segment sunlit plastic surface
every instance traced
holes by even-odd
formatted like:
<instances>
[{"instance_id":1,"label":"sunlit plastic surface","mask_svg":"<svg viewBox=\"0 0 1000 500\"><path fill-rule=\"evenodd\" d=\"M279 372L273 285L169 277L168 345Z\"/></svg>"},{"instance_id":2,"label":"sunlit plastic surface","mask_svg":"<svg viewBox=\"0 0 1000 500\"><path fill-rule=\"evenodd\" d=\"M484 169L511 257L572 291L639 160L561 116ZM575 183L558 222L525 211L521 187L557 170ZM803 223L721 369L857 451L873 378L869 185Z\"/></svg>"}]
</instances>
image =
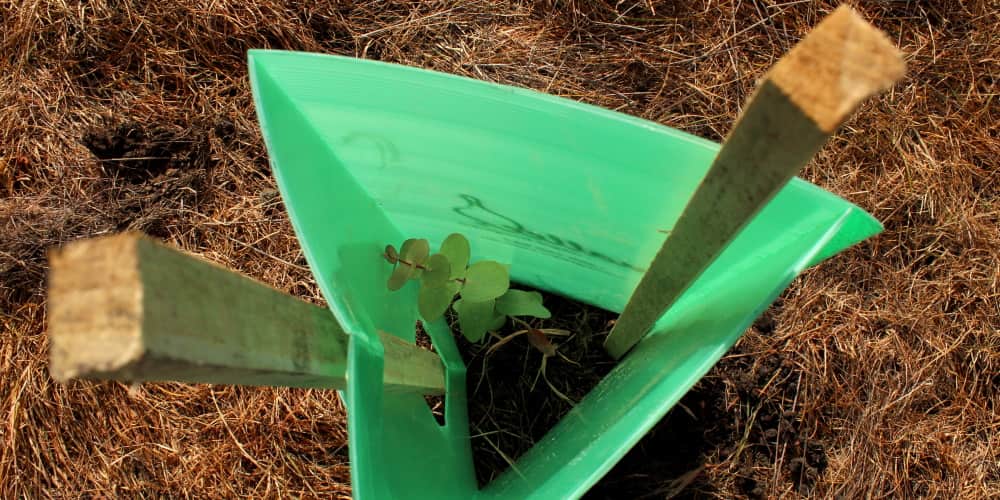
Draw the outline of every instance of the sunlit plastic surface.
<instances>
[{"instance_id":1,"label":"sunlit plastic surface","mask_svg":"<svg viewBox=\"0 0 1000 500\"><path fill-rule=\"evenodd\" d=\"M472 467L466 411L465 369L446 324L442 320L427 327L447 366L446 426L439 427L421 398L382 391L382 355L377 329L414 340L416 283L391 294L384 285L392 268L380 257L383 246L411 237L428 237L434 249L449 232L462 232L471 240L474 256L510 263L513 280L619 312L714 157L719 145L648 121L540 93L401 66L341 57L278 51L250 51L250 72L257 111L275 176L309 264L334 314L351 335L347 398L353 492L358 499L451 498L563 498L583 495L725 352L801 270L879 231L882 226L859 208L800 179L791 181L657 324L654 332L511 470L478 492Z\"/></svg>"}]
</instances>

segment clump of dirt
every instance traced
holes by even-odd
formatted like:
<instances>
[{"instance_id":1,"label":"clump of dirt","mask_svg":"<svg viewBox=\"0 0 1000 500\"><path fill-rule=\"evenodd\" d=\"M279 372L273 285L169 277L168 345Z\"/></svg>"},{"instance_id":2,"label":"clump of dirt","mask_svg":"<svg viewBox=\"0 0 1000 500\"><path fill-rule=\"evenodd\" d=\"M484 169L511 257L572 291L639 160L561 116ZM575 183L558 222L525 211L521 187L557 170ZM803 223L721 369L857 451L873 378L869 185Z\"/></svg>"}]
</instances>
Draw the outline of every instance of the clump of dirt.
<instances>
[{"instance_id":1,"label":"clump of dirt","mask_svg":"<svg viewBox=\"0 0 1000 500\"><path fill-rule=\"evenodd\" d=\"M804 437L799 413L795 407L799 371L779 353L749 353L738 346L701 381L587 494L586 499L637 498L649 496L692 496L721 494L734 488L751 498L762 498L765 493L761 485L766 484L778 463L780 475L802 494L808 494L827 464L824 445L820 439ZM468 367L469 413L475 469L481 487L499 475L540 439L573 407L546 383L538 374L542 355L524 339L518 338L490 352L497 339L474 345L460 338L457 342ZM538 321L538 328L563 328L574 334L566 339L551 338L570 361L550 357L545 374L558 391L578 402L615 366L601 346L615 315L559 297L546 296L546 305L552 309L557 326ZM767 335L775 330L775 313L769 309L754 325L754 332ZM701 472L722 463L733 473L711 477ZM498 336L511 335L519 327L508 325ZM716 484L719 480L736 484Z\"/></svg>"},{"instance_id":2,"label":"clump of dirt","mask_svg":"<svg viewBox=\"0 0 1000 500\"><path fill-rule=\"evenodd\" d=\"M208 201L211 191L212 159L208 125L185 127L158 125L147 127L134 123L95 129L82 136L81 142L100 160L106 183L110 183L108 192L111 204L116 208L117 230L139 230L154 237L169 238L170 226L184 207L195 207ZM213 127L219 134L220 125Z\"/></svg>"},{"instance_id":3,"label":"clump of dirt","mask_svg":"<svg viewBox=\"0 0 1000 500\"><path fill-rule=\"evenodd\" d=\"M92 130L83 136L81 143L102 162L105 171L129 183L141 183L164 173L169 169L187 169L193 167L204 167L208 164L207 150L204 130L191 134L181 130L173 130L167 127L156 127L148 130L139 123L126 123L113 127L104 127Z\"/></svg>"}]
</instances>

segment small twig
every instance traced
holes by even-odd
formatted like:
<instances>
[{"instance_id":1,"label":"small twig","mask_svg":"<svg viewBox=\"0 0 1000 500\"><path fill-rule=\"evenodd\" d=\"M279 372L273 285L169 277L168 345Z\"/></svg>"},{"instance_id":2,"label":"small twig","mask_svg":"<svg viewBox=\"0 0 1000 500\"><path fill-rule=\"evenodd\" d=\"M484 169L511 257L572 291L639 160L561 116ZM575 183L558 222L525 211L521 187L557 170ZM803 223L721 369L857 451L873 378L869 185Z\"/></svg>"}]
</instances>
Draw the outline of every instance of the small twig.
<instances>
[{"instance_id":1,"label":"small twig","mask_svg":"<svg viewBox=\"0 0 1000 500\"><path fill-rule=\"evenodd\" d=\"M500 347L510 342L514 338L518 336L522 335L528 332L528 330L520 330L500 339L498 342L489 348L485 354L485 356L489 356L491 354Z\"/></svg>"},{"instance_id":2,"label":"small twig","mask_svg":"<svg viewBox=\"0 0 1000 500\"><path fill-rule=\"evenodd\" d=\"M219 415L220 420L229 435L243 456L249 460L262 471L267 471L268 469L259 462L247 451L239 440L235 435L228 424L224 415L217 401L214 390L209 389L212 397L213 403Z\"/></svg>"},{"instance_id":3,"label":"small twig","mask_svg":"<svg viewBox=\"0 0 1000 500\"><path fill-rule=\"evenodd\" d=\"M515 461L513 460L505 453L494 443L488 438L486 434L481 433L480 437L484 440L495 450L514 472L523 478L523 475L516 465Z\"/></svg>"},{"instance_id":4,"label":"small twig","mask_svg":"<svg viewBox=\"0 0 1000 500\"><path fill-rule=\"evenodd\" d=\"M687 487L704 471L706 466L702 465L685 473L669 482L666 486L641 497L643 499L657 497L668 499L673 498L680 494Z\"/></svg>"},{"instance_id":5,"label":"small twig","mask_svg":"<svg viewBox=\"0 0 1000 500\"><path fill-rule=\"evenodd\" d=\"M579 366L580 366L580 363L574 360L572 360L567 357L563 354L557 350L556 354L564 360L574 365Z\"/></svg>"},{"instance_id":6,"label":"small twig","mask_svg":"<svg viewBox=\"0 0 1000 500\"><path fill-rule=\"evenodd\" d=\"M549 356L545 356L543 359L541 370L540 370L543 378L549 387L555 394L566 402L571 406L576 406L577 403L560 391L551 383L547 377L545 370L546 365L545 361Z\"/></svg>"},{"instance_id":7,"label":"small twig","mask_svg":"<svg viewBox=\"0 0 1000 500\"><path fill-rule=\"evenodd\" d=\"M169 160L174 157L132 157L128 158L119 158L99 159L95 161L102 162L113 162L136 161L159 160Z\"/></svg>"}]
</instances>

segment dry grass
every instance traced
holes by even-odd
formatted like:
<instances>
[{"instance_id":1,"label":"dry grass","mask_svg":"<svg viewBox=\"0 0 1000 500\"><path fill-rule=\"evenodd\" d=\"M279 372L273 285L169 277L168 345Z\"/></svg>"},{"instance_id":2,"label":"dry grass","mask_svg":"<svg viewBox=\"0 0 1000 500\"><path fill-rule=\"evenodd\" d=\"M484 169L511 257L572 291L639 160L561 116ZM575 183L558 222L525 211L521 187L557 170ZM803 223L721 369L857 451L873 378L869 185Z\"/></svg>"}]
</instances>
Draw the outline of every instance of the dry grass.
<instances>
[{"instance_id":1,"label":"dry grass","mask_svg":"<svg viewBox=\"0 0 1000 500\"><path fill-rule=\"evenodd\" d=\"M312 2L131 2L0 1L0 408L0 496L164 493L173 496L347 496L350 490L342 408L332 392L159 385L133 390L115 384L77 383L56 386L47 375L43 291L45 249L62 241L127 228L142 229L305 298L320 300L274 189L248 95L245 49L263 47L330 52L387 60L545 91L623 111L717 140L725 134L758 76L837 2L766 1L504 1L348 3ZM1000 9L992 0L871 1L857 5L909 54L909 78L850 122L803 175L871 211L886 224L886 233L807 273L787 292L772 335L750 334L740 344L744 352L779 352L803 373L796 396L805 431L825 441L830 462L811 492L821 497L898 497L983 498L1000 496L1000 208L998 204ZM121 126L144 145L119 159L99 160L84 144L87 133ZM789 465L780 456L756 472L768 497L793 494L793 486L781 479ZM704 469L724 484L734 465L720 459Z\"/></svg>"}]
</instances>

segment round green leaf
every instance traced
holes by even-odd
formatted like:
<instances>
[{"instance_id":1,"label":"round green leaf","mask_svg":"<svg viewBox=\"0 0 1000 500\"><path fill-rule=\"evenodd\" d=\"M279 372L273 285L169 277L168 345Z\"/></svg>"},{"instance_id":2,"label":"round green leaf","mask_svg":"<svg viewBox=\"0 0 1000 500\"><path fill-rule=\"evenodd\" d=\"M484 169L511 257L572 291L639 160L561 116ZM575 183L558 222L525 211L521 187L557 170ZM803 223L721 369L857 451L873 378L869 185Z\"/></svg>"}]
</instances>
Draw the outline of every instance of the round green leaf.
<instances>
[{"instance_id":1,"label":"round green leaf","mask_svg":"<svg viewBox=\"0 0 1000 500\"><path fill-rule=\"evenodd\" d=\"M462 334L471 342L480 342L494 321L494 300L489 300L480 302L476 302L468 300L459 299L454 303L453 307L458 315L459 324Z\"/></svg>"},{"instance_id":2,"label":"round green leaf","mask_svg":"<svg viewBox=\"0 0 1000 500\"><path fill-rule=\"evenodd\" d=\"M435 254L428 258L424 265L425 269L421 276L422 285L426 287L443 287L449 280L451 268L449 260L445 255L439 254Z\"/></svg>"},{"instance_id":3,"label":"round green leaf","mask_svg":"<svg viewBox=\"0 0 1000 500\"><path fill-rule=\"evenodd\" d=\"M468 265L470 254L470 246L468 240L462 235L458 233L453 233L442 242L439 253L447 257L451 265L451 278L458 278L463 276Z\"/></svg>"},{"instance_id":4,"label":"round green leaf","mask_svg":"<svg viewBox=\"0 0 1000 500\"><path fill-rule=\"evenodd\" d=\"M421 287L418 297L418 309L422 318L426 321L434 321L441 317L447 309L451 302L455 294L455 287L445 286L435 287Z\"/></svg>"},{"instance_id":5,"label":"round green leaf","mask_svg":"<svg viewBox=\"0 0 1000 500\"><path fill-rule=\"evenodd\" d=\"M498 312L511 316L529 316L546 319L551 317L551 313L548 309L544 307L542 296L539 292L530 292L511 289L496 300L496 307Z\"/></svg>"},{"instance_id":6,"label":"round green leaf","mask_svg":"<svg viewBox=\"0 0 1000 500\"><path fill-rule=\"evenodd\" d=\"M506 267L495 261L480 261L470 266L466 273L464 286L461 292L463 298L473 302L481 302L497 298L504 294L508 289L510 284L508 271Z\"/></svg>"},{"instance_id":7,"label":"round green leaf","mask_svg":"<svg viewBox=\"0 0 1000 500\"><path fill-rule=\"evenodd\" d=\"M389 263L396 264L398 260L398 253L393 245L389 244L390 245L386 245L383 256Z\"/></svg>"},{"instance_id":8,"label":"round green leaf","mask_svg":"<svg viewBox=\"0 0 1000 500\"><path fill-rule=\"evenodd\" d=\"M413 274L414 269L412 266L399 262L388 279L387 286L390 291L396 291L403 287Z\"/></svg>"},{"instance_id":9,"label":"round green leaf","mask_svg":"<svg viewBox=\"0 0 1000 500\"><path fill-rule=\"evenodd\" d=\"M427 239L407 239L402 245L399 253L401 259L411 263L416 266L422 265L428 259L430 247Z\"/></svg>"}]
</instances>

